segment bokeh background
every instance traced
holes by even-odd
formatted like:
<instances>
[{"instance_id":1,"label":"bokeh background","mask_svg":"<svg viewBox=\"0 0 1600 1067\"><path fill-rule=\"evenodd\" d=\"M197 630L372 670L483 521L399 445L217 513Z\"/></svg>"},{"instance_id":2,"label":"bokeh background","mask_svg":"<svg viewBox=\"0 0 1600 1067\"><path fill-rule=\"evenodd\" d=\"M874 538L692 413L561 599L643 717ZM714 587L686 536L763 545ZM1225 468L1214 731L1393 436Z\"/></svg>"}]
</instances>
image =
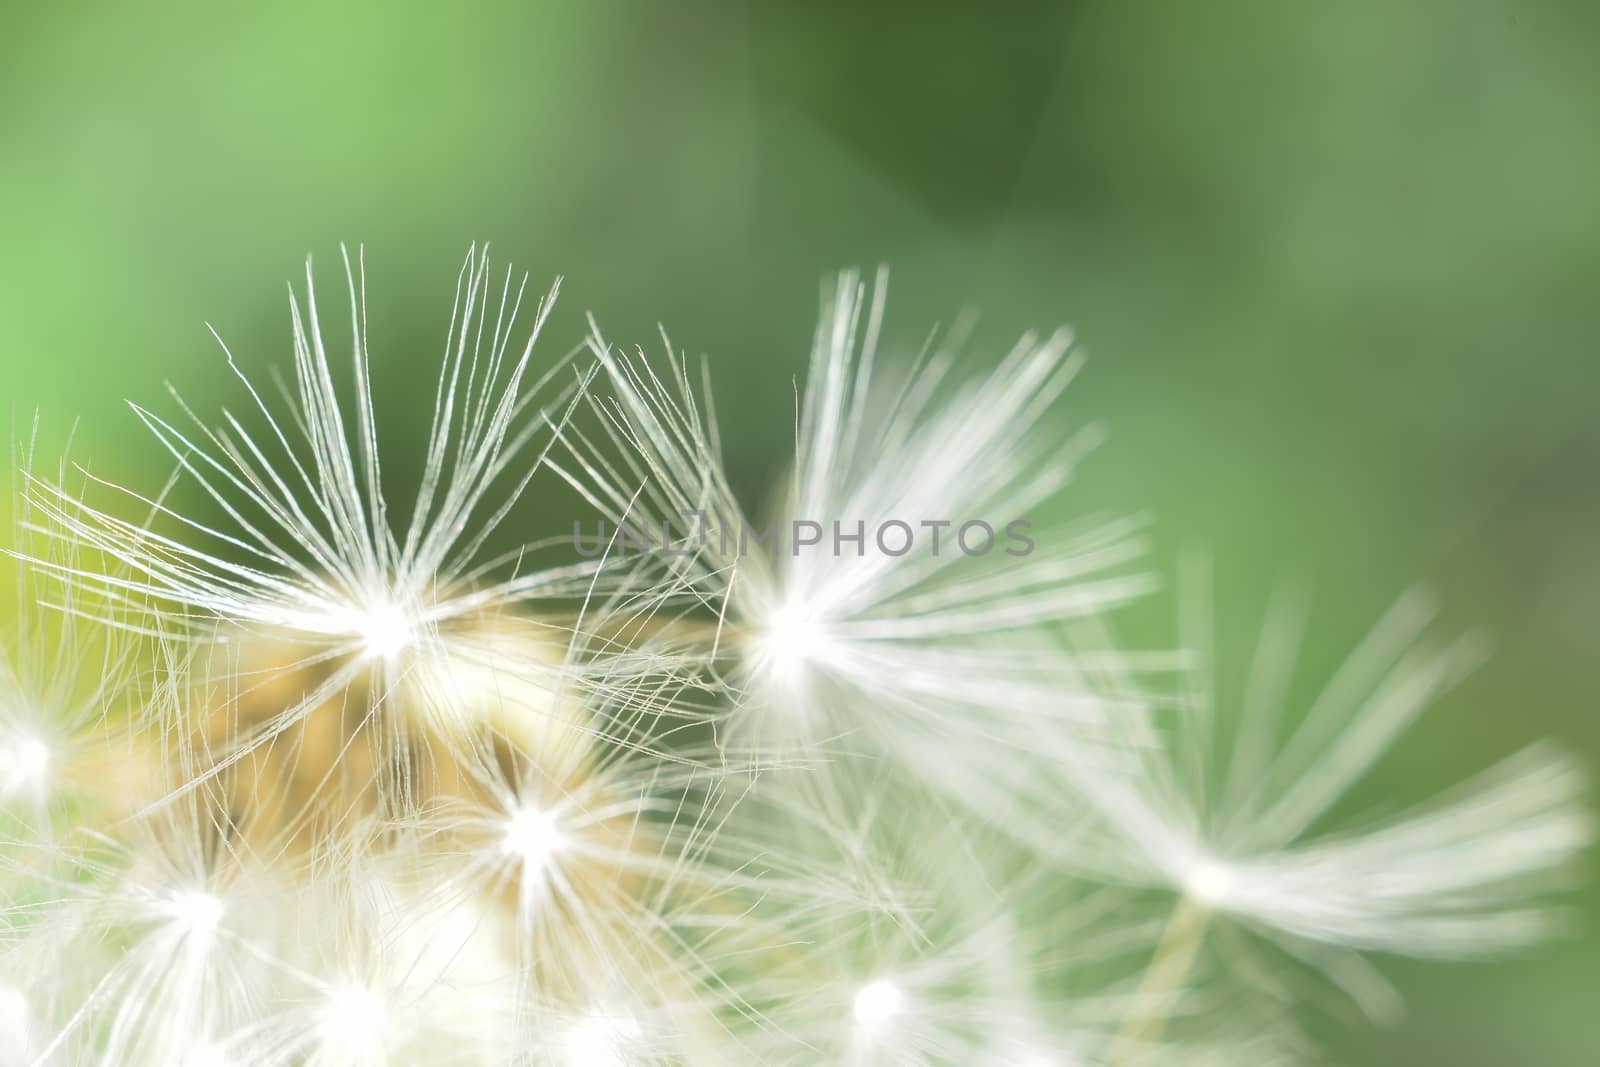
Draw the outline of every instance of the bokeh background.
<instances>
[{"instance_id":1,"label":"bokeh background","mask_svg":"<svg viewBox=\"0 0 1600 1067\"><path fill-rule=\"evenodd\" d=\"M1319 5L1272 2L850 5L844 4L234 5L170 1L10 6L0 16L0 398L18 430L42 411L46 454L77 424L73 456L106 476L150 485L170 468L122 402L163 403L168 380L201 412L241 400L204 325L211 322L250 371L289 363L284 286L313 252L336 288L340 240L367 244L375 376L400 480L437 367L456 269L470 239L488 239L541 284L565 276L550 352L577 341L592 309L613 339L651 344L662 322L679 346L710 357L734 477L754 493L790 448L793 376L803 369L820 281L841 265L891 265L890 338L915 345L931 323L979 308L973 362L995 359L1021 328L1071 322L1094 356L1065 408L1112 430L1067 506L1151 513L1162 566L1184 546L1203 545L1216 559L1221 639L1240 663L1272 582L1300 578L1317 592L1305 677L1317 681L1400 591L1418 582L1439 591L1445 630L1487 625L1497 653L1367 781L1352 807L1394 809L1542 734L1600 752L1600 352L1600 6L1580 0L1377 0ZM1389 964L1412 1009L1398 1028L1375 1032L1332 1009L1307 1018L1345 1064L1588 1067L1600 1052L1600 905L1589 891L1574 940L1500 964L1460 967ZM1161 604L1134 615L1158 641Z\"/></svg>"}]
</instances>

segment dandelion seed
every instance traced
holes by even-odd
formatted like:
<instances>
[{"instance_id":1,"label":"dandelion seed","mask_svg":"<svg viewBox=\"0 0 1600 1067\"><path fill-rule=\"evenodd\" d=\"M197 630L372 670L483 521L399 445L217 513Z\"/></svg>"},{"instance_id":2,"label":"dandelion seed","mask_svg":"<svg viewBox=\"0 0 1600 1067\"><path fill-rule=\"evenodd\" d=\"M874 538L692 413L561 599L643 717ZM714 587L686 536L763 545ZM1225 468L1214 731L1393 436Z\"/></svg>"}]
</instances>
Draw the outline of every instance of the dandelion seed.
<instances>
[{"instance_id":1,"label":"dandelion seed","mask_svg":"<svg viewBox=\"0 0 1600 1067\"><path fill-rule=\"evenodd\" d=\"M87 563L85 546L72 540L52 541L37 535L35 511L22 500L8 553L17 561L15 623L0 627L0 804L25 821L31 833L48 839L60 828L57 821L64 810L77 806L82 814L112 814L118 799L112 785L129 786L128 759L118 750L119 732L108 727L107 717L122 710L132 686L135 646L123 636L89 628L80 616L92 609L70 589L52 597L46 577L53 567L80 567ZM33 446L31 440L20 454L23 480L33 477Z\"/></svg>"},{"instance_id":2,"label":"dandelion seed","mask_svg":"<svg viewBox=\"0 0 1600 1067\"><path fill-rule=\"evenodd\" d=\"M307 266L307 316L292 295L297 395L288 416L277 415L231 361L267 431L251 433L240 418L227 414L225 428L190 436L141 406L133 410L230 521L212 526L155 503L156 512L183 526L194 543L157 534L105 512L77 504L63 488L33 479L32 500L63 531L105 552L133 571L128 579L114 579L69 567L55 568L68 578L111 594L140 592L234 623L279 629L325 646L391 653L431 627L466 612L564 582L571 573L526 575L480 584L483 545L492 529L527 485L538 458L512 473L546 418L560 418L561 397L528 415L551 375L530 382L532 350L556 294L554 287L538 307L530 337L519 356L508 349L524 291L508 270L496 297L486 252L471 251L462 271L426 449L427 469L407 527L395 530L383 492L366 336L364 263L358 276L346 255L355 399L353 408L339 396L323 339L309 260ZM236 563L223 549L242 552L255 563Z\"/></svg>"},{"instance_id":3,"label":"dandelion seed","mask_svg":"<svg viewBox=\"0 0 1600 1067\"><path fill-rule=\"evenodd\" d=\"M688 1017L712 1015L706 959L672 933L681 916L727 906L726 927L738 928L739 906L720 902L743 882L709 853L720 808L716 776L685 763L674 771L636 754L548 745L539 757L507 753L474 767L461 787L461 800L423 824L423 841L437 842L441 878L454 895L486 893L510 902L515 920L514 956L543 979L540 988L571 990L581 1001L649 1005L669 999Z\"/></svg>"},{"instance_id":4,"label":"dandelion seed","mask_svg":"<svg viewBox=\"0 0 1600 1067\"><path fill-rule=\"evenodd\" d=\"M513 1063L520 1036L525 1047L529 1035L518 1030L521 997L530 991L516 959L515 932L491 898L466 894L430 878L416 839L399 827L370 822L324 842L295 898L299 909L282 940L277 1012L272 1020L273 1047L285 1049L285 1061L354 1067L381 1064Z\"/></svg>"},{"instance_id":5,"label":"dandelion seed","mask_svg":"<svg viewBox=\"0 0 1600 1067\"><path fill-rule=\"evenodd\" d=\"M952 542L967 519L1002 527L1040 512L1067 484L1098 431L1047 433L1046 415L1082 365L1068 333L1023 338L991 377L951 384L952 352L940 348L897 380L879 364L884 278L870 296L856 274L844 274L822 312L799 413L795 460L786 484L762 522L749 520L724 474L708 388L696 389L669 344L665 374L594 341L617 400L600 408L614 439L632 453L617 470L594 462L592 442L568 433L568 458L554 465L608 515L642 512L675 530L683 581L718 618L717 648L736 659L741 708L731 731L781 751L859 733L932 776L938 773L913 751L930 732L952 747L1024 733L1002 692L1038 675L1040 668L999 648L1000 638L1047 622L1101 611L1148 590L1147 578L1117 573L1141 551L1135 522L1101 522L1035 536L1037 551L978 559ZM796 523L820 523L831 538L835 519L851 532L859 520L869 532L897 522L918 530L948 526L942 551L927 542L906 553L867 534L858 547L791 552L784 539ZM747 533L777 530L778 548L748 545Z\"/></svg>"},{"instance_id":6,"label":"dandelion seed","mask_svg":"<svg viewBox=\"0 0 1600 1067\"><path fill-rule=\"evenodd\" d=\"M405 656L456 620L533 596L592 597L600 561L543 571L523 570L519 553L494 557L484 547L538 470L549 441L535 448L538 436L559 426L572 406L571 389L548 389L562 363L535 379L531 355L557 290L539 303L528 341L518 354L510 348L525 289L508 271L498 286L491 279L487 251L472 250L462 268L427 440L424 475L406 525L394 523L382 481L367 342L364 263L358 271L346 255L354 400L347 403L336 386L308 261L306 303L292 296L295 395L287 413L274 409L228 356L262 428L226 412L222 428L184 430L142 406L133 410L224 518L205 521L128 488L121 492L179 530L171 536L86 504L63 486L31 477L29 500L43 530L116 561L121 571L109 575L67 562L36 560L68 588L91 592L113 603L142 597L258 635L299 644L305 664L337 663L318 689L236 739L223 764L279 735L359 678L397 679ZM384 730L401 749L409 742L403 723ZM372 699L380 703L389 686L379 684Z\"/></svg>"},{"instance_id":7,"label":"dandelion seed","mask_svg":"<svg viewBox=\"0 0 1600 1067\"><path fill-rule=\"evenodd\" d=\"M750 950L759 969L735 972L752 1008L770 1020L771 1034L759 1030L747 1037L753 1062L830 1062L854 1065L1002 1064L1028 1037L1037 1048L1046 1025L1065 1021L1072 1011L1041 994L1053 968L1032 957L1033 942L1015 920L1029 894L1021 871L1001 873L989 854L980 854L942 800L878 768L868 777L859 768L820 779L803 770L766 776L734 816L740 826L759 827L761 839L787 842L765 859L772 868L762 880L766 900L751 934L785 949ZM1058 953L1073 952L1062 926L1036 933Z\"/></svg>"},{"instance_id":8,"label":"dandelion seed","mask_svg":"<svg viewBox=\"0 0 1600 1067\"><path fill-rule=\"evenodd\" d=\"M1215 669L1203 663L1182 707L1171 716L1167 746L1127 747L1106 756L1067 742L1046 748L1058 768L1065 767L1115 836L1085 841L1070 859L1117 881L1174 888L1204 913L1233 918L1334 980L1374 1015L1393 1014L1393 993L1356 952L1377 951L1427 957L1471 957L1543 939L1553 930L1556 916L1529 898L1542 880L1561 871L1593 839L1593 821L1583 803L1585 777L1570 757L1537 744L1437 801L1351 833L1322 827L1333 805L1375 764L1395 738L1479 659L1478 645L1469 638L1435 650L1420 641L1430 613L1420 595L1400 600L1342 666L1297 724L1285 697L1302 612L1282 601L1269 618L1243 699L1228 724L1219 723L1220 706L1209 681ZM1232 750L1213 759L1213 747L1221 730L1235 739ZM1209 648L1204 634L1190 634L1192 648ZM1040 824L1031 833L1041 844L1051 832Z\"/></svg>"}]
</instances>

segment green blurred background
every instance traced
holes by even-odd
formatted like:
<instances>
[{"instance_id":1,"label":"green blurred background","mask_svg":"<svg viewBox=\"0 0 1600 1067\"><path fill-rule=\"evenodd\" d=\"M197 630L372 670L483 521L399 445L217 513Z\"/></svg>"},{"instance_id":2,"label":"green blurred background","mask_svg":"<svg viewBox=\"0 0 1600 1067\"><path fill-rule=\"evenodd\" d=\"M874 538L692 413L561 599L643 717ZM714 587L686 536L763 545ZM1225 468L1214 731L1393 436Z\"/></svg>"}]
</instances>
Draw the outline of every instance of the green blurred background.
<instances>
[{"instance_id":1,"label":"green blurred background","mask_svg":"<svg viewBox=\"0 0 1600 1067\"><path fill-rule=\"evenodd\" d=\"M18 427L40 408L53 446L79 418L75 455L101 474L150 486L169 466L121 402L164 403L163 379L205 413L240 399L203 324L214 323L247 370L289 363L284 287L311 251L335 286L338 241L366 242L379 402L395 431L413 430L430 394L457 265L470 239L488 239L535 279L567 278L550 351L576 341L591 308L614 339L652 343L656 323L712 363L734 477L751 488L775 471L791 441L791 377L803 368L820 279L841 265L891 264L890 335L908 343L965 307L983 311L973 358L994 358L1023 326L1071 322L1095 357L1068 404L1073 418L1103 420L1112 430L1070 505L1152 512L1161 562L1196 542L1216 553L1223 640L1247 640L1273 580L1310 579L1319 611L1305 672L1319 678L1400 590L1419 580L1442 593L1447 627L1491 626L1498 654L1367 782L1356 806L1398 807L1542 734L1600 751L1600 430L1595 343L1600 323L1600 6L1583 0L1287 3L834 4L266 5L244 11L182 0L157 4L10 5L0 20L0 393ZM1312 1023L1347 1064L1586 1067L1600 1053L1600 909L1592 892L1577 939L1508 963L1463 967L1390 965L1413 1009L1405 1024L1383 1033L1315 1012Z\"/></svg>"}]
</instances>

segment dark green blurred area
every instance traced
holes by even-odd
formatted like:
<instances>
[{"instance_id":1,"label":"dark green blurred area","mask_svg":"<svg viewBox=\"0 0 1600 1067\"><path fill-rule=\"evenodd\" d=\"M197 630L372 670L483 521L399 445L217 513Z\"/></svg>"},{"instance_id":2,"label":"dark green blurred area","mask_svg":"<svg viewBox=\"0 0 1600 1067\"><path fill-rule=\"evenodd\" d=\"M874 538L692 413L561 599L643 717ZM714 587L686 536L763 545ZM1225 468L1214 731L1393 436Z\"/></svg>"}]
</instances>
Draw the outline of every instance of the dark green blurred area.
<instances>
[{"instance_id":1,"label":"dark green blurred area","mask_svg":"<svg viewBox=\"0 0 1600 1067\"><path fill-rule=\"evenodd\" d=\"M54 446L79 417L75 456L108 478L155 486L171 466L121 402L163 404L167 379L202 413L242 400L204 323L212 323L252 373L290 362L284 287L313 252L328 296L342 297L338 242L366 243L377 393L390 434L404 442L429 405L457 267L470 239L487 239L542 286L559 273L567 280L547 338L552 357L580 339L590 309L614 340L653 345L658 321L681 347L710 357L734 477L751 488L776 471L792 439L792 377L803 369L820 280L839 266L885 262L894 270L888 334L909 346L967 306L983 311L972 358L995 360L1023 327L1071 322L1095 357L1066 407L1112 429L1069 506L1153 513L1160 561L1195 543L1215 551L1223 635L1241 660L1269 586L1284 576L1311 579L1320 612L1305 672L1318 679L1400 590L1418 580L1440 590L1448 628L1489 625L1498 654L1394 754L1357 800L1391 811L1543 734L1600 750L1600 373L1600 5L1585 2L1225 3L928 6L601 4L483 9L289 4L234 13L210 4L12 6L0 19L0 396L18 428L39 408ZM1414 1013L1389 1033L1324 1018L1315 1025L1349 1064L1585 1067L1600 1048L1600 914L1592 891L1578 940L1491 967L1392 965Z\"/></svg>"}]
</instances>

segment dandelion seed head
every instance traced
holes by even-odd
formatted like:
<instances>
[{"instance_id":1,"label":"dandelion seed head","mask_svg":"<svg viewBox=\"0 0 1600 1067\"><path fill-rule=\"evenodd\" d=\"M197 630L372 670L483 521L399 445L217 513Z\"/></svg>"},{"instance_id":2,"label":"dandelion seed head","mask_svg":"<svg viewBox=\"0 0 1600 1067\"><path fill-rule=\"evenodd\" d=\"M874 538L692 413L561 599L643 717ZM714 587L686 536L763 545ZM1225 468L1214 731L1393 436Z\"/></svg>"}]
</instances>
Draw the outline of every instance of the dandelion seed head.
<instances>
[{"instance_id":1,"label":"dandelion seed head","mask_svg":"<svg viewBox=\"0 0 1600 1067\"><path fill-rule=\"evenodd\" d=\"M908 1005L907 997L901 987L890 979L880 978L867 982L857 992L853 1000L852 1015L857 1025L870 1030L877 1030L891 1022L905 1011Z\"/></svg>"},{"instance_id":2,"label":"dandelion seed head","mask_svg":"<svg viewBox=\"0 0 1600 1067\"><path fill-rule=\"evenodd\" d=\"M99 620L165 638L170 618L206 666L256 638L296 649L295 665L190 678L186 653L161 701L124 716L116 649L95 660L34 641L14 686L0 648L0 689L39 698L0 709L0 801L69 786L85 849L64 835L32 871L6 854L0 872L26 883L0 919L45 981L0 989L0 1064L78 1060L213 1067L254 1062L329 1067L521 1061L531 1050L554 1067L625 1067L643 1062L899 1062L1061 1067L1102 1059L1108 1021L1163 1064L1285 1064L1206 1043L1209 1010L1248 1030L1225 998L1188 998L1210 923L1240 922L1371 1004L1387 990L1361 952L1463 957L1534 940L1552 925L1519 888L1560 868L1595 836L1581 769L1566 757L1533 750L1439 801L1348 834L1323 825L1391 743L1461 671L1464 652L1415 646L1426 612L1404 600L1305 710L1289 707L1288 666L1299 635L1271 626L1242 702L1218 699L1207 641L1180 635L1182 693L1171 699L1141 675L1153 660L1099 641L1098 614L1151 587L1122 569L1142 551L1136 523L1093 523L992 553L999 524L1049 509L1098 433L1055 434L1050 409L1081 365L1069 334L1024 337L992 374L965 378L942 339L901 370L878 360L883 292L845 274L820 323L796 425L796 454L765 523L749 523L726 479L713 415L674 356L668 376L593 344L618 396L592 397L593 367L552 396L510 340L523 290L474 249L462 271L415 503L403 512L386 501L373 410L363 279L349 266L353 394L338 388L312 294L294 305L294 386L285 408L240 377L254 410L213 429L134 410L227 521L187 518L161 495L127 494L148 520L122 519L36 478L26 501L58 550L22 556L53 576L72 616L155 601L150 620ZM537 471L554 468L612 523L641 512L796 533L795 551L740 558L662 525L662 554L619 572L610 558L537 571L485 549ZM87 801L143 792L101 772L129 752L171 750L135 775L187 783L131 820L98 825ZM1079 933L1119 959L1102 991L1054 981ZM1117 896L1129 887L1183 895L1169 941ZM605 456L568 416L588 399L625 456ZM1098 885L1062 930L1061 866ZM198 717L164 699L215 681L229 694ZM1128 947L1155 950L1148 988L1115 977ZM799 552L798 526L830 520L833 551ZM289 889L281 907L242 909L264 887ZM881 539L888 519L916 536L899 552ZM966 525L989 530L980 552L961 539ZM87 700L55 675L98 684ZM973 833L945 798L984 821ZM79 543L115 566L77 561ZM1241 721L1213 729L1236 702Z\"/></svg>"}]
</instances>

